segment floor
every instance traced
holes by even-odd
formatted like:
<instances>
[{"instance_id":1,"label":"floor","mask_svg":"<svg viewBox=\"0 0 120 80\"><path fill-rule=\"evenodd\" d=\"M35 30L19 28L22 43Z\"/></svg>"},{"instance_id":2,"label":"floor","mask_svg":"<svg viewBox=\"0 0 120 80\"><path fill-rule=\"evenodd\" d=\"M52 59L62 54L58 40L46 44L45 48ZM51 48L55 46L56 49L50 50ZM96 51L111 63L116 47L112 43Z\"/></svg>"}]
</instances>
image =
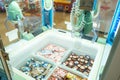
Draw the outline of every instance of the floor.
<instances>
[{"instance_id":1,"label":"floor","mask_svg":"<svg viewBox=\"0 0 120 80\"><path fill-rule=\"evenodd\" d=\"M10 44L9 43L9 41L5 34L7 32L15 28L14 27L12 24L8 23L9 25L10 26L11 26L9 30L6 29L4 23L4 22L6 18L6 13L0 13L0 35L2 39L4 45Z\"/></svg>"},{"instance_id":2,"label":"floor","mask_svg":"<svg viewBox=\"0 0 120 80\"><path fill-rule=\"evenodd\" d=\"M101 6L100 17L101 24L100 28L101 26L100 30L103 31L108 32L110 24L108 23L111 23L112 18L115 8L115 6L117 2L117 0L101 0L101 4L102 2ZM66 29L66 26L65 21L70 21L70 13L60 12L56 12L55 10L54 17L54 23L55 23L54 27L57 28L62 29ZM0 34L3 41L3 43L5 46L9 44L10 42L9 43L8 39L5 34L7 32L14 29L15 27L14 28L13 24L9 23L8 24L10 28L9 30L6 29L4 23L6 17L6 13L0 13Z\"/></svg>"}]
</instances>

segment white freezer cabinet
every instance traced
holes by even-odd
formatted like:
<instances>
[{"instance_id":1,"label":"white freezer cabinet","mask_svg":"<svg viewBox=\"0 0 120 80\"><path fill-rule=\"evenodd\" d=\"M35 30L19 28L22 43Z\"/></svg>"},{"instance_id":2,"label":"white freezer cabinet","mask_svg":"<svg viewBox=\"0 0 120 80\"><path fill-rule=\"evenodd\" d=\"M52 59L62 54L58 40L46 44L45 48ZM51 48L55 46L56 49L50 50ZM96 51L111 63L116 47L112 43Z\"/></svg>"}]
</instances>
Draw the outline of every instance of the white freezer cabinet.
<instances>
[{"instance_id":1,"label":"white freezer cabinet","mask_svg":"<svg viewBox=\"0 0 120 80\"><path fill-rule=\"evenodd\" d=\"M19 80L17 77L22 78L21 80L34 80L36 79L32 77L31 78L30 73L25 73L24 70L22 71L19 69L23 66L27 66L26 65L29 59L34 58L41 62L42 61L49 63L51 66L48 72L44 78L43 80L49 80L50 77L57 68L60 68L65 70L69 72L82 77L82 78L86 78L89 80L96 80L97 75L99 68L102 56L103 55L104 45L99 44L95 42L94 43L90 41L83 39L71 37L71 34L68 32L63 32L56 30L49 30L39 35L33 39L25 43L23 47L23 45L21 46L17 49L9 53L10 58L10 62L12 66L14 74L16 79L14 80ZM28 70L29 72L29 69Z\"/></svg>"}]
</instances>

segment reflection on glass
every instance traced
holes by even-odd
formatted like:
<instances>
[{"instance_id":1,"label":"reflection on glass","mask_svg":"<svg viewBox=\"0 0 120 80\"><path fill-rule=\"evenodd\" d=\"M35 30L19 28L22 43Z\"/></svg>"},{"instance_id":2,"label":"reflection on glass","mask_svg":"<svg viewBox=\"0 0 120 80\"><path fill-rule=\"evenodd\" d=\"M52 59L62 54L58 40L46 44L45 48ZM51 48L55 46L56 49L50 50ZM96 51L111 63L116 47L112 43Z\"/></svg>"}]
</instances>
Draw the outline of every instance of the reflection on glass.
<instances>
[{"instance_id":1,"label":"reflection on glass","mask_svg":"<svg viewBox=\"0 0 120 80\"><path fill-rule=\"evenodd\" d=\"M101 18L106 22L101 24L103 27L103 24L107 24L105 25L104 26L104 30L106 28L105 32L109 33L108 34L108 37L106 42L107 42L106 46L105 47L104 52L101 63L98 75L98 79L102 79L100 78L103 77L104 73L105 72L103 72L106 65L109 65L105 63L107 62L109 55L110 57L110 52L112 47L112 43L113 43L115 36L117 26L118 28L118 23L119 19L118 21L119 15L118 16L119 12L120 9L117 8L120 8L117 4L118 2L118 5L120 1L114 0L102 0L101 11ZM110 29L107 28L110 27ZM113 6L114 5L116 6Z\"/></svg>"},{"instance_id":2,"label":"reflection on glass","mask_svg":"<svg viewBox=\"0 0 120 80\"><path fill-rule=\"evenodd\" d=\"M1 58L0 59L0 80L8 80L7 77L6 73L4 69L3 64Z\"/></svg>"},{"instance_id":3,"label":"reflection on glass","mask_svg":"<svg viewBox=\"0 0 120 80\"><path fill-rule=\"evenodd\" d=\"M38 34L42 33L41 28L41 1L37 0L22 0L18 2L20 7L21 7L22 11L22 12L24 16L25 17L23 21L24 31L25 32L32 34L34 36L38 35Z\"/></svg>"}]
</instances>

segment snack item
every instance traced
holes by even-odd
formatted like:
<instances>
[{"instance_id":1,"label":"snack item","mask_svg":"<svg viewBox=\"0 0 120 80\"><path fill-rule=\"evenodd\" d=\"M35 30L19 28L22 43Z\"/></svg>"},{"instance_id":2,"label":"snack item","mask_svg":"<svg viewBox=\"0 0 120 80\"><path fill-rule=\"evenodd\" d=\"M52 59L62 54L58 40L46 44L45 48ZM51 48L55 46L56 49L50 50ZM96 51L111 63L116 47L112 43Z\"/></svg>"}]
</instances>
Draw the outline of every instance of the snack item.
<instances>
[{"instance_id":1,"label":"snack item","mask_svg":"<svg viewBox=\"0 0 120 80\"><path fill-rule=\"evenodd\" d=\"M90 61L90 66L92 66L94 62L94 60L92 58Z\"/></svg>"},{"instance_id":2,"label":"snack item","mask_svg":"<svg viewBox=\"0 0 120 80\"><path fill-rule=\"evenodd\" d=\"M65 51L67 50L62 47L58 46L57 46L53 44L48 44L46 47L41 50L37 52L37 55L41 55L45 57L46 58L53 60L55 62L59 62L63 56Z\"/></svg>"},{"instance_id":3,"label":"snack item","mask_svg":"<svg viewBox=\"0 0 120 80\"><path fill-rule=\"evenodd\" d=\"M91 59L92 58L88 55L81 55L79 56L74 53L71 53L71 55L69 55L65 62L63 62L64 65L74 69L83 73L88 76L92 68L94 61L95 60Z\"/></svg>"},{"instance_id":4,"label":"snack item","mask_svg":"<svg viewBox=\"0 0 120 80\"><path fill-rule=\"evenodd\" d=\"M36 79L36 80L40 80L45 78L45 77L48 73L52 66L52 65L46 62L42 61L38 61L37 59L31 58L27 60L25 64L21 67L20 68L21 71L27 75L28 75Z\"/></svg>"},{"instance_id":5,"label":"snack item","mask_svg":"<svg viewBox=\"0 0 120 80\"><path fill-rule=\"evenodd\" d=\"M75 75L71 73L67 73L64 79L65 80L82 80L86 79L87 80L86 78L83 78L79 76Z\"/></svg>"},{"instance_id":6,"label":"snack item","mask_svg":"<svg viewBox=\"0 0 120 80\"><path fill-rule=\"evenodd\" d=\"M60 68L57 68L53 73L48 80L64 80L64 78L67 73L68 72Z\"/></svg>"},{"instance_id":7,"label":"snack item","mask_svg":"<svg viewBox=\"0 0 120 80\"><path fill-rule=\"evenodd\" d=\"M78 76L67 71L60 68L57 68L49 78L48 80L88 80L85 78L81 78L83 77Z\"/></svg>"}]
</instances>

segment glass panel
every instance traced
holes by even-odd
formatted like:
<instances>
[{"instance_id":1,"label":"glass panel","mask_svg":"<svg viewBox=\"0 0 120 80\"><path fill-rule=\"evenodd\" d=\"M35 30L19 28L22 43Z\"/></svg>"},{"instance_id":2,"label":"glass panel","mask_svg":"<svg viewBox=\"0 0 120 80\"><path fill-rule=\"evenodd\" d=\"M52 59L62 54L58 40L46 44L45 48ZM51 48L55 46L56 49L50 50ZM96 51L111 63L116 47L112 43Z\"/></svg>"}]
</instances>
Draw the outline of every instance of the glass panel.
<instances>
[{"instance_id":1,"label":"glass panel","mask_svg":"<svg viewBox=\"0 0 120 80\"><path fill-rule=\"evenodd\" d=\"M54 17L54 24L55 22L54 28L60 29L67 30L67 26L65 22L68 21L66 22L70 22L70 14L72 6L72 3L76 0L54 0L54 10L55 8Z\"/></svg>"},{"instance_id":2,"label":"glass panel","mask_svg":"<svg viewBox=\"0 0 120 80\"><path fill-rule=\"evenodd\" d=\"M107 64L106 63L108 59L110 56L109 57L110 53L111 49L112 49L112 45L116 36L117 30L119 29L120 23L120 4L119 6L120 0L119 1L115 0L110 0L112 1L107 0L103 0L104 6L102 6L102 9L107 9L102 11L105 12L101 14L103 14L102 17L103 15L102 19L105 21L106 19L106 23L102 22L103 25L104 23L105 27L103 28L107 29L104 31L108 32L107 44L106 44L103 55L102 59L101 64L98 75L98 80L100 80L102 75L105 74L103 72L105 67ZM110 30L108 30L109 28L107 27L110 27ZM112 5L116 5L117 6L112 6ZM106 3L110 3L111 4L109 4ZM114 54L113 52L112 56ZM104 4L108 4L107 5L106 5ZM112 16L113 14L113 18ZM113 7L110 7L111 6Z\"/></svg>"},{"instance_id":3,"label":"glass panel","mask_svg":"<svg viewBox=\"0 0 120 80\"><path fill-rule=\"evenodd\" d=\"M22 12L25 18L24 17L23 24L24 28L24 32L33 33L31 34L35 36L41 33L42 32L41 29L41 1L39 0L19 0L18 2L20 7L21 7Z\"/></svg>"},{"instance_id":4,"label":"glass panel","mask_svg":"<svg viewBox=\"0 0 120 80\"><path fill-rule=\"evenodd\" d=\"M6 46L12 43L16 42L22 38L26 39L24 40L29 40L33 38L44 31L41 30L41 0L2 0L3 4L4 3L6 11L6 13L0 14L1 18L1 21L0 21L2 28L0 31L1 36L4 41L3 42L5 46ZM18 30L14 30L17 28L18 28ZM10 39L11 37L12 39L12 40ZM17 36L19 37L14 37ZM20 31L20 35L19 33ZM22 33L22 37L21 35Z\"/></svg>"}]
</instances>

